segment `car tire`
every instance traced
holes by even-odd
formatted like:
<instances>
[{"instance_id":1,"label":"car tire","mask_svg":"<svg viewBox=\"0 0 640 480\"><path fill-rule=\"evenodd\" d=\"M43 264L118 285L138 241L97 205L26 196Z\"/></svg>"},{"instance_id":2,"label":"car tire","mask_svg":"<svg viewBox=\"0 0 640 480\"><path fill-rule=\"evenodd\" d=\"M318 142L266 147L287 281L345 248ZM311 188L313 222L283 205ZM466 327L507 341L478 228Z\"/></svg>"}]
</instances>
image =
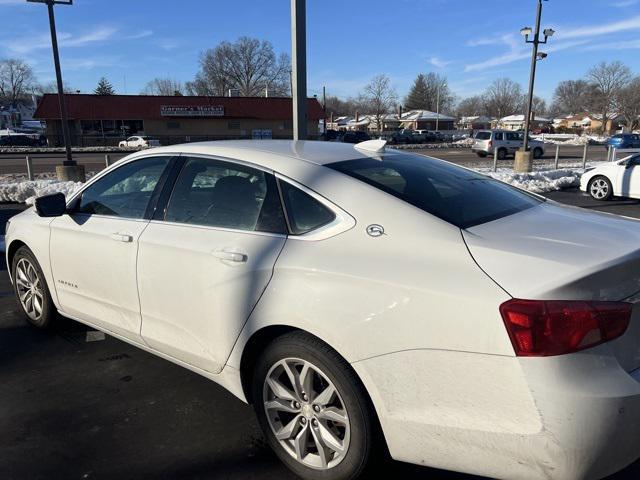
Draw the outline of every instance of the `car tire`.
<instances>
[{"instance_id":1,"label":"car tire","mask_svg":"<svg viewBox=\"0 0 640 480\"><path fill-rule=\"evenodd\" d=\"M504 148L499 148L497 154L498 161L499 160L505 160L507 157L507 150Z\"/></svg>"},{"instance_id":2,"label":"car tire","mask_svg":"<svg viewBox=\"0 0 640 480\"><path fill-rule=\"evenodd\" d=\"M596 176L589 181L588 184L587 190L591 197L596 200L603 201L609 200L613 195L613 189L612 184L608 178L600 175L601 176Z\"/></svg>"},{"instance_id":3,"label":"car tire","mask_svg":"<svg viewBox=\"0 0 640 480\"><path fill-rule=\"evenodd\" d=\"M487 157L487 153L485 152L476 152L477 156L481 158L485 158Z\"/></svg>"},{"instance_id":4,"label":"car tire","mask_svg":"<svg viewBox=\"0 0 640 480\"><path fill-rule=\"evenodd\" d=\"M56 310L42 270L33 253L28 247L22 246L16 252L13 258L11 268L14 291L18 305L28 322L38 328L44 329L50 326L56 315Z\"/></svg>"},{"instance_id":5,"label":"car tire","mask_svg":"<svg viewBox=\"0 0 640 480\"><path fill-rule=\"evenodd\" d=\"M253 403L260 425L270 446L284 464L299 477L308 480L341 480L361 478L376 461L386 457L382 451L381 432L367 393L352 368L335 350L314 337L303 332L295 332L279 337L266 347L258 359L254 372L252 385ZM297 388L293 386L292 377L296 380Z\"/></svg>"},{"instance_id":6,"label":"car tire","mask_svg":"<svg viewBox=\"0 0 640 480\"><path fill-rule=\"evenodd\" d=\"M539 147L535 147L533 151L533 157L534 159L538 159L542 158L543 154L543 150Z\"/></svg>"}]
</instances>

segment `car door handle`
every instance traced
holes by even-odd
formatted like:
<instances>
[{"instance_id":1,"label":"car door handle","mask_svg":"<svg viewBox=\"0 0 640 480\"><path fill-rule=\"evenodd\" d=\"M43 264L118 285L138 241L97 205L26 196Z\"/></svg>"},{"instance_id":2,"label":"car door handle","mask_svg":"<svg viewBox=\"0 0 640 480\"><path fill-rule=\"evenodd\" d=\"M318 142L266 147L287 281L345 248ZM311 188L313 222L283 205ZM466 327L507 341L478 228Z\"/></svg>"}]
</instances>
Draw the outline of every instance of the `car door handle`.
<instances>
[{"instance_id":1,"label":"car door handle","mask_svg":"<svg viewBox=\"0 0 640 480\"><path fill-rule=\"evenodd\" d=\"M122 242L127 243L131 243L133 240L133 236L131 235L118 233L114 233L109 236L113 240Z\"/></svg>"},{"instance_id":2,"label":"car door handle","mask_svg":"<svg viewBox=\"0 0 640 480\"><path fill-rule=\"evenodd\" d=\"M241 252L229 250L223 250L217 250L212 252L212 255L221 260L226 261L237 263L244 263L248 261L248 256Z\"/></svg>"}]
</instances>

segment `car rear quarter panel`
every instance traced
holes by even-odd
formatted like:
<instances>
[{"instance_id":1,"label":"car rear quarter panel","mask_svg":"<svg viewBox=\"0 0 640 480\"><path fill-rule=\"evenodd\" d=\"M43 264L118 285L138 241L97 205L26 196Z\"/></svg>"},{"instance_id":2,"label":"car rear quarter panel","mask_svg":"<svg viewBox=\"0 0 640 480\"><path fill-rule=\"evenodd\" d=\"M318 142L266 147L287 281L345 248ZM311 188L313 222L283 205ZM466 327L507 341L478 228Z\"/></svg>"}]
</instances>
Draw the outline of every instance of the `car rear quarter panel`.
<instances>
[{"instance_id":1,"label":"car rear quarter panel","mask_svg":"<svg viewBox=\"0 0 640 480\"><path fill-rule=\"evenodd\" d=\"M497 307L510 297L476 265L466 249L459 229L370 186L334 172L305 172L297 172L296 179L328 198L353 216L357 223L351 230L325 240L317 241L289 238L276 264L273 278L248 321L228 363L239 369L242 347L254 332L271 325L288 325L308 331L328 343L351 362L396 351L415 349L433 349L513 355L513 350ZM365 232L369 224L381 224L386 234L372 238Z\"/></svg>"}]
</instances>

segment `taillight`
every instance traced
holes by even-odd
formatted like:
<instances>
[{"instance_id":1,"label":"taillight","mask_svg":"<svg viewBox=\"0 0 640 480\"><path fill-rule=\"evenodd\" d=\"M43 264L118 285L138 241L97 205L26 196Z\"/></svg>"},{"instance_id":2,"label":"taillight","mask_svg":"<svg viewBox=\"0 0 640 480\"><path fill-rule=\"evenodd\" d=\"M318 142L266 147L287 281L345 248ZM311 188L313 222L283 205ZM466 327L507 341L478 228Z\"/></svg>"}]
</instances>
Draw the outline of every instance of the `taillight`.
<instances>
[{"instance_id":1,"label":"taillight","mask_svg":"<svg viewBox=\"0 0 640 480\"><path fill-rule=\"evenodd\" d=\"M629 324L632 308L631 304L623 302L585 301L542 301L513 299L501 304L500 311L517 356L553 356L575 352L595 346L619 337L624 334Z\"/></svg>"}]
</instances>

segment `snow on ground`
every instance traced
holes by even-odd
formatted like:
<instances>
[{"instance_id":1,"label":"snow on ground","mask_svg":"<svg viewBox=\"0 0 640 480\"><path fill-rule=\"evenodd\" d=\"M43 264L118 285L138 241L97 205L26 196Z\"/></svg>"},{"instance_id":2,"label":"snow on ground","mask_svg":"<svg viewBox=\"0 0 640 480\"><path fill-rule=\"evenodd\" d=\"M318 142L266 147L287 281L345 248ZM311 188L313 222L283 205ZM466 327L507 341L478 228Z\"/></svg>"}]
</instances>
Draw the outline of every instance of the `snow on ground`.
<instances>
[{"instance_id":1,"label":"snow on ground","mask_svg":"<svg viewBox=\"0 0 640 480\"><path fill-rule=\"evenodd\" d=\"M83 185L81 182L63 182L52 179L40 179L32 181L26 180L7 180L3 178L0 181L0 202L6 202L25 203L29 205L33 205L35 198L44 195L61 192L69 196L77 190Z\"/></svg>"},{"instance_id":2,"label":"snow on ground","mask_svg":"<svg viewBox=\"0 0 640 480\"><path fill-rule=\"evenodd\" d=\"M488 171L481 171L479 172L496 179L522 189L535 193L542 193L570 188L579 186L581 176L584 171L582 168L569 169L549 170L538 171L527 173L516 173L509 169L500 169L496 172Z\"/></svg>"},{"instance_id":3,"label":"snow on ground","mask_svg":"<svg viewBox=\"0 0 640 480\"><path fill-rule=\"evenodd\" d=\"M531 135L532 139L543 141L546 143L553 144L568 145L581 146L587 144L596 144L600 145L605 144L609 137L604 136L592 135L563 134L541 134L537 135Z\"/></svg>"}]
</instances>

